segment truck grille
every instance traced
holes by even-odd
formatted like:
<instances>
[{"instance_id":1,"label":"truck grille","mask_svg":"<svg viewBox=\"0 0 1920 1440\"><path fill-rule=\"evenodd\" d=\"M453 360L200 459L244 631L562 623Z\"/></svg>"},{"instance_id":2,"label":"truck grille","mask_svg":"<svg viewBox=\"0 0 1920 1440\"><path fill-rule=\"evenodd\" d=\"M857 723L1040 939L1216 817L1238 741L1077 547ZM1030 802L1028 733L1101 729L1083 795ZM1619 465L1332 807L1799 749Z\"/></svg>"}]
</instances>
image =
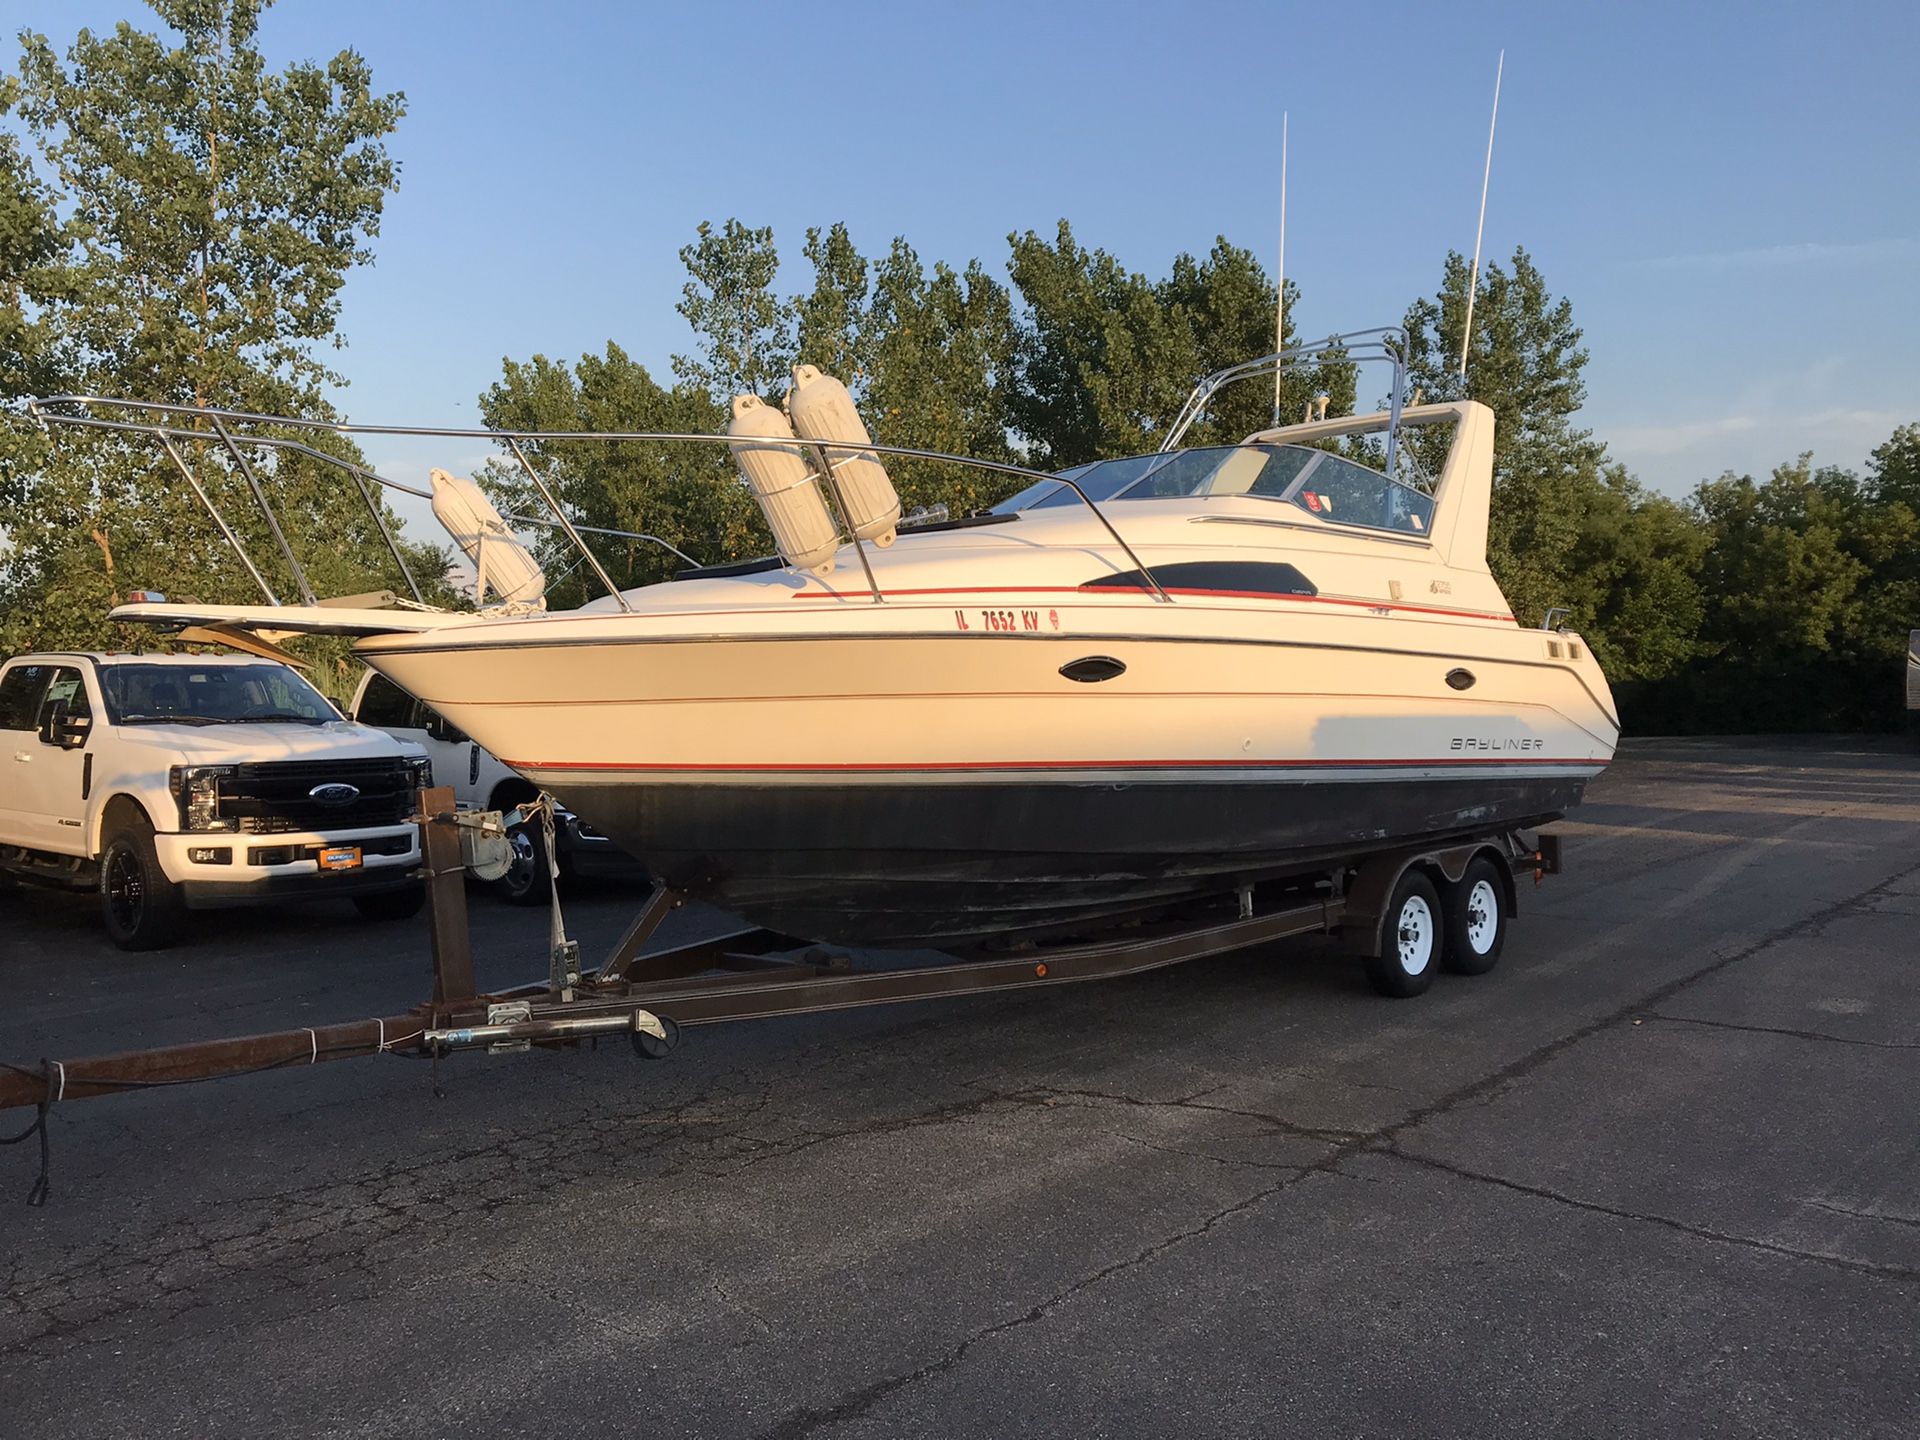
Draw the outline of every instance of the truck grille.
<instances>
[{"instance_id":1,"label":"truck grille","mask_svg":"<svg viewBox=\"0 0 1920 1440\"><path fill-rule=\"evenodd\" d=\"M404 760L392 759L266 762L240 765L235 776L223 780L220 787L220 817L235 820L242 832L260 834L286 833L298 830L346 829L400 823L413 810L412 774ZM312 789L327 784L348 784L359 790L359 796L346 805L325 805L311 796Z\"/></svg>"}]
</instances>

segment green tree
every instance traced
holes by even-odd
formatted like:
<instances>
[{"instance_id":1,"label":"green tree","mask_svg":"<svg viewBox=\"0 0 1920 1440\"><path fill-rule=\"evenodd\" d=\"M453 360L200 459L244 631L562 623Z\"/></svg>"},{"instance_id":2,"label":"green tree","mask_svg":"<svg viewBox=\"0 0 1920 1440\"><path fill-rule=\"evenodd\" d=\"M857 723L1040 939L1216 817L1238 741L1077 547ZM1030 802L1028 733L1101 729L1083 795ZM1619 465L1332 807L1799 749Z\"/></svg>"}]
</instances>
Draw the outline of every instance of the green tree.
<instances>
[{"instance_id":1,"label":"green tree","mask_svg":"<svg viewBox=\"0 0 1920 1440\"><path fill-rule=\"evenodd\" d=\"M53 329L66 382L100 394L325 417L324 384L341 383L318 353L336 335L340 290L350 270L367 262L396 169L383 144L404 111L403 96L375 93L366 61L353 51L272 71L256 44L262 0L151 0L170 37L119 24L110 35L81 30L62 58L43 35L23 34L17 96L34 162L17 153L8 165L11 216L31 215L36 202L67 218L51 252L42 227L23 307L28 323ZM12 543L5 586L9 645L103 643L114 637L103 612L124 588L143 585L209 601L258 598L164 457L149 445L63 435L50 452L11 470L0 498L0 521ZM356 490L309 461L260 453L255 460L316 590L336 593L398 584L398 575ZM188 444L188 457L283 595L294 587L223 452L211 444ZM345 440L306 438L318 448L354 455ZM445 556L416 551L430 578ZM9 386L45 383L9 373Z\"/></svg>"},{"instance_id":2,"label":"green tree","mask_svg":"<svg viewBox=\"0 0 1920 1440\"><path fill-rule=\"evenodd\" d=\"M844 223L837 222L823 232L818 226L808 229L803 254L813 269L815 280L811 290L793 300L798 361L810 363L856 390L863 385L871 362L867 347L872 332L867 308L871 265L855 248Z\"/></svg>"},{"instance_id":3,"label":"green tree","mask_svg":"<svg viewBox=\"0 0 1920 1440\"><path fill-rule=\"evenodd\" d=\"M1201 376L1273 351L1275 285L1252 254L1220 238L1204 259L1180 254L1162 281L1128 270L1106 251L1083 248L1063 219L1051 243L1032 232L1011 236L1010 272L1021 301L1007 386L1009 419L1043 469L1155 449ZM1273 385L1268 379L1242 381L1221 391L1189 432L1190 443L1229 444L1273 424ZM1336 352L1315 365L1284 374L1280 406L1283 423L1298 420L1315 393L1327 393L1330 414L1352 413L1356 375L1343 353ZM1287 345L1297 344L1298 289L1289 281Z\"/></svg>"},{"instance_id":4,"label":"green tree","mask_svg":"<svg viewBox=\"0 0 1920 1440\"><path fill-rule=\"evenodd\" d=\"M705 389L719 405L728 406L735 394L750 393L772 400L782 391L793 360L793 316L791 306L779 298L773 287L780 263L771 227L752 228L730 218L717 233L709 222L699 224L696 241L679 251L690 276L677 309L696 333L700 354L673 356L673 371L681 380Z\"/></svg>"},{"instance_id":5,"label":"green tree","mask_svg":"<svg viewBox=\"0 0 1920 1440\"><path fill-rule=\"evenodd\" d=\"M1568 566L1573 587L1566 597L1574 627L1585 637L1615 685L1658 681L1678 672L1701 654L1700 630L1707 602L1698 573L1711 537L1685 505L1646 490L1620 466L1607 466L1600 485L1585 492Z\"/></svg>"},{"instance_id":6,"label":"green tree","mask_svg":"<svg viewBox=\"0 0 1920 1440\"><path fill-rule=\"evenodd\" d=\"M1882 498L1883 470L1871 481L1839 467L1815 468L1805 454L1761 482L1731 473L1697 487L1690 506L1708 544L1699 568L1705 605L1700 637L1703 660L1669 676L1656 698L1675 728L1746 731L1885 728L1897 721L1908 617L1917 598L1913 557L1920 544L1920 523L1904 500Z\"/></svg>"},{"instance_id":7,"label":"green tree","mask_svg":"<svg viewBox=\"0 0 1920 1440\"><path fill-rule=\"evenodd\" d=\"M1008 409L1013 426L1024 439L1037 469L1063 468L1099 458L1151 451L1183 402L1201 368L1199 351L1185 318L1171 312L1149 277L1128 270L1108 252L1081 247L1064 219L1050 243L1032 231L1011 235L1009 272L1023 304L1015 339Z\"/></svg>"},{"instance_id":8,"label":"green tree","mask_svg":"<svg viewBox=\"0 0 1920 1440\"><path fill-rule=\"evenodd\" d=\"M876 267L873 298L864 326L866 352L871 358L864 399L877 442L989 460L1011 461L1003 387L1004 372L1012 342L1011 302L1007 290L972 261L961 274L937 262L930 275L906 239L899 237ZM986 508L1022 487L1019 477L895 457L886 462L908 507L945 502L956 515Z\"/></svg>"},{"instance_id":9,"label":"green tree","mask_svg":"<svg viewBox=\"0 0 1920 1440\"><path fill-rule=\"evenodd\" d=\"M1169 277L1156 287L1161 303L1191 331L1195 373L1183 378L1187 387L1205 375L1273 352L1276 295L1272 282L1253 253L1219 238L1204 260L1185 254L1176 256ZM1244 380L1221 390L1190 432L1189 444L1231 444L1274 424L1274 388L1270 378ZM1281 377L1279 412L1282 425L1300 421L1316 396L1326 395L1328 415L1353 414L1359 376L1343 350L1336 349L1313 365L1289 368ZM1298 286L1289 280L1285 345L1290 348L1304 341L1293 321L1300 301Z\"/></svg>"},{"instance_id":10,"label":"green tree","mask_svg":"<svg viewBox=\"0 0 1920 1440\"><path fill-rule=\"evenodd\" d=\"M1494 495L1489 534L1489 561L1518 617L1537 624L1550 607L1574 602L1581 521L1606 485L1604 446L1573 421L1586 396L1582 372L1588 358L1568 300L1554 297L1525 249L1515 249L1509 270L1490 262L1481 276L1465 378L1457 372L1472 267L1450 251L1437 295L1414 302L1405 316L1409 380L1429 403L1469 397L1491 407L1495 415ZM1411 447L1430 471L1437 471L1446 437L1413 432Z\"/></svg>"},{"instance_id":11,"label":"green tree","mask_svg":"<svg viewBox=\"0 0 1920 1440\"><path fill-rule=\"evenodd\" d=\"M525 445L530 460L575 524L657 536L703 565L768 553L771 543L764 521L734 474L725 447L687 442L540 441ZM611 341L602 355L585 354L573 368L539 355L526 362L505 360L502 378L479 398L485 424L507 431L721 433L725 412L704 389L685 383L668 390ZM617 585L626 588L668 578L686 563L658 545L612 537L586 537ZM535 553L549 577L549 608L569 608L599 595L598 583L564 535L543 527ZM481 478L506 513L547 519L551 514L515 462L490 463Z\"/></svg>"}]
</instances>

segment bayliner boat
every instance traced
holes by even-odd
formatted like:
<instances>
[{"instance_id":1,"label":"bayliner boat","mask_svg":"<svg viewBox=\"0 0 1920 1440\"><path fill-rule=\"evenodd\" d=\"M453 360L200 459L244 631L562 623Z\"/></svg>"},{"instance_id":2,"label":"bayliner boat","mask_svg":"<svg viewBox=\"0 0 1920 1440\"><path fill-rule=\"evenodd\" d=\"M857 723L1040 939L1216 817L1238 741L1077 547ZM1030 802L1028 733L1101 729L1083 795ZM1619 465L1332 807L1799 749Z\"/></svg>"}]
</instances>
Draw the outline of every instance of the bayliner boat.
<instances>
[{"instance_id":1,"label":"bayliner boat","mask_svg":"<svg viewBox=\"0 0 1920 1440\"><path fill-rule=\"evenodd\" d=\"M1404 406L1401 370L1380 413L1278 425L1228 446L1181 445L1221 385L1314 355L1311 346L1208 377L1157 452L1041 477L987 514L904 527L884 466L899 451L872 444L840 385L803 368L786 409L738 400L729 442L781 545L776 558L704 569L555 614L528 608L539 582L484 497L458 489L469 555L492 543L497 589L520 603L480 614L347 606L127 604L115 617L233 636L241 628L356 634L355 653L679 886L781 932L852 943L939 942L1036 931L1327 868L1381 847L1544 823L1572 806L1611 759L1620 730L1605 677L1577 634L1519 626L1486 564L1494 417L1475 401ZM1452 434L1436 472L1418 476L1407 432ZM99 415L99 402L48 404L49 413Z\"/></svg>"}]
</instances>

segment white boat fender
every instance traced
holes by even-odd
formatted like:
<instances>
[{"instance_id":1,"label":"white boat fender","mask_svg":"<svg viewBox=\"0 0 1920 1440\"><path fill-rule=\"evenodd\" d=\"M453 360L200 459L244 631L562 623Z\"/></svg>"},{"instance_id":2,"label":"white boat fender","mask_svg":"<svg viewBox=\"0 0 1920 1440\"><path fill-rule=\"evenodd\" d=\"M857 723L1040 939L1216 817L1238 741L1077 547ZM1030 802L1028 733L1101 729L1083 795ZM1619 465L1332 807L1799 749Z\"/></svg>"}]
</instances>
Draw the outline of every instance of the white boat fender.
<instances>
[{"instance_id":1,"label":"white boat fender","mask_svg":"<svg viewBox=\"0 0 1920 1440\"><path fill-rule=\"evenodd\" d=\"M541 606L544 602L546 580L538 563L513 534L495 507L475 481L437 468L430 472L432 492L431 508L437 520L474 565L476 600L490 585L502 603Z\"/></svg>"},{"instance_id":2,"label":"white boat fender","mask_svg":"<svg viewBox=\"0 0 1920 1440\"><path fill-rule=\"evenodd\" d=\"M793 565L824 575L831 572L841 537L802 449L794 444L795 432L786 415L749 393L734 397L727 435L738 438L729 447L774 536L779 553ZM783 440L788 444L751 443Z\"/></svg>"},{"instance_id":3,"label":"white boat fender","mask_svg":"<svg viewBox=\"0 0 1920 1440\"><path fill-rule=\"evenodd\" d=\"M787 396L787 409L796 432L803 438L827 443L839 495L852 533L883 548L893 543L902 513L901 502L882 462L869 451L831 449L831 441L865 446L873 442L845 384L804 363L793 368L793 385Z\"/></svg>"}]
</instances>

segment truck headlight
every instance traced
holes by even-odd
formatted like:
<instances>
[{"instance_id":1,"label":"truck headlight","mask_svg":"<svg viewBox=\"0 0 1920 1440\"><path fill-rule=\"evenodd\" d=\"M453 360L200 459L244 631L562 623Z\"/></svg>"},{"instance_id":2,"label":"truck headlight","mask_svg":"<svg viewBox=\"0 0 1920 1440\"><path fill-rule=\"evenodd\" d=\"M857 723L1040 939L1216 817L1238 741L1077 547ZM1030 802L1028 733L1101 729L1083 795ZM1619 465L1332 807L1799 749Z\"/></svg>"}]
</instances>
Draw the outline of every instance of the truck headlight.
<instances>
[{"instance_id":1,"label":"truck headlight","mask_svg":"<svg viewBox=\"0 0 1920 1440\"><path fill-rule=\"evenodd\" d=\"M237 820L221 818L219 814L219 782L236 774L236 767L223 765L206 766L173 766L169 773L170 786L179 805L182 829L193 831L233 830L237 828Z\"/></svg>"},{"instance_id":2,"label":"truck headlight","mask_svg":"<svg viewBox=\"0 0 1920 1440\"><path fill-rule=\"evenodd\" d=\"M412 787L416 791L433 787L434 781L432 762L430 757L409 757L407 761L411 777Z\"/></svg>"}]
</instances>

